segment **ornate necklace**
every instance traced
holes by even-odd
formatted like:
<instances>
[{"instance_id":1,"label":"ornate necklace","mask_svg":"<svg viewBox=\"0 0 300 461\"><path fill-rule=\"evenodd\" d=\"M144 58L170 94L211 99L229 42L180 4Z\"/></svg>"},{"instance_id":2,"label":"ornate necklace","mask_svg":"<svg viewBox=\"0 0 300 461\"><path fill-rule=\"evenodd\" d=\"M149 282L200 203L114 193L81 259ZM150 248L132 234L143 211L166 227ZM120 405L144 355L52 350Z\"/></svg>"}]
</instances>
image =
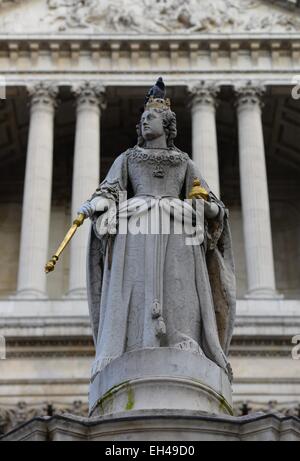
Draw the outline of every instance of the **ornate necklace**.
<instances>
[{"instance_id":1,"label":"ornate necklace","mask_svg":"<svg viewBox=\"0 0 300 461\"><path fill-rule=\"evenodd\" d=\"M164 178L166 174L166 172L161 163L157 163L152 173L153 176L159 178ZM171 149L169 148L163 148L147 147L143 147L143 149L149 150L158 151L158 154L161 150L165 151L169 151Z\"/></svg>"},{"instance_id":2,"label":"ornate necklace","mask_svg":"<svg viewBox=\"0 0 300 461\"><path fill-rule=\"evenodd\" d=\"M166 173L164 168L160 165L157 165L153 171L153 173L152 173L154 177L160 178L164 178Z\"/></svg>"},{"instance_id":3,"label":"ornate necklace","mask_svg":"<svg viewBox=\"0 0 300 461\"><path fill-rule=\"evenodd\" d=\"M182 152L172 152L172 149L168 148L147 148L135 146L134 148L128 150L127 154L132 160L141 161L145 161L154 166L152 173L154 177L160 178L164 178L166 175L166 171L165 167L169 168L167 167L178 165L183 162L187 162L189 158L188 155ZM152 152L142 152L147 150ZM166 153L160 152L162 151L166 151ZM171 152L169 155L167 152Z\"/></svg>"}]
</instances>

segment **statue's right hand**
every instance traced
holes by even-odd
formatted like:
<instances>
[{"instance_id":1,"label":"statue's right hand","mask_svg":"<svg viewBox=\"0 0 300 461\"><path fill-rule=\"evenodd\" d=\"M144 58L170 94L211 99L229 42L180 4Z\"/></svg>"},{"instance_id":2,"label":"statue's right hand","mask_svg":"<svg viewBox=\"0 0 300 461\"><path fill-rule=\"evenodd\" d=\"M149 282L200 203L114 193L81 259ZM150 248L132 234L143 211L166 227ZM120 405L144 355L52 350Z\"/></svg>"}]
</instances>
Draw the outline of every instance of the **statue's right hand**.
<instances>
[{"instance_id":1,"label":"statue's right hand","mask_svg":"<svg viewBox=\"0 0 300 461\"><path fill-rule=\"evenodd\" d=\"M84 214L86 218L91 218L95 212L103 212L109 208L111 203L109 202L112 202L108 199L104 197L96 197L91 200L86 202L82 205L78 211L78 213L80 213Z\"/></svg>"},{"instance_id":2,"label":"statue's right hand","mask_svg":"<svg viewBox=\"0 0 300 461\"><path fill-rule=\"evenodd\" d=\"M94 209L91 203L92 202L87 201L77 210L78 214L82 214L87 218L92 216L95 210Z\"/></svg>"}]
</instances>

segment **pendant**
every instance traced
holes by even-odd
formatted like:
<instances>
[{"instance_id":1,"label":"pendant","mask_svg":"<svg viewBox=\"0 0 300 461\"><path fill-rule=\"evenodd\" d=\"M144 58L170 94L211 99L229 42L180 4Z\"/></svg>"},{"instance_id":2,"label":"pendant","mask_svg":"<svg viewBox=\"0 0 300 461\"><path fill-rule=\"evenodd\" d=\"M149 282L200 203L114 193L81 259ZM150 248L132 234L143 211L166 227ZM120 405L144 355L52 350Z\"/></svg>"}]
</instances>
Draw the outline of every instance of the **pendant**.
<instances>
[{"instance_id":1,"label":"pendant","mask_svg":"<svg viewBox=\"0 0 300 461\"><path fill-rule=\"evenodd\" d=\"M164 169L160 166L157 166L153 172L153 176L156 177L160 178L164 178L165 174L165 173Z\"/></svg>"}]
</instances>

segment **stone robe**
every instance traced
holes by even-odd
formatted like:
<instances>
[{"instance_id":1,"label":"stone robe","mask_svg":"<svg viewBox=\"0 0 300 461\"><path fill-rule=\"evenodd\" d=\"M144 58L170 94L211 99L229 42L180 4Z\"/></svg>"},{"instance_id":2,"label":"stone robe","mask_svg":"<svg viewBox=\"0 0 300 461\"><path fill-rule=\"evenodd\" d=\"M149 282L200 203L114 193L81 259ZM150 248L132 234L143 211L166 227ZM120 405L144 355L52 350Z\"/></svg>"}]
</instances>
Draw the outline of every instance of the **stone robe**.
<instances>
[{"instance_id":1,"label":"stone robe","mask_svg":"<svg viewBox=\"0 0 300 461\"><path fill-rule=\"evenodd\" d=\"M199 178L209 193L209 199L217 204L220 210L217 218L205 222L204 229L198 234L199 244L186 245L187 234L175 234L173 226L168 234L159 233L147 235L143 234L121 233L100 235L99 228L105 217L109 222L109 212L94 216L89 245L87 270L89 306L96 352L91 379L112 360L126 352L149 347L176 347L198 354L202 354L227 371L227 355L233 329L235 313L235 279L228 214L223 203L214 196L188 155L176 149L155 151L136 147L120 155L113 164L107 176L93 196L103 196L116 202L119 220L125 215L125 219L154 212L155 222L159 225L169 200L176 200L179 208L172 211L172 222L176 220L180 205L190 192L195 178ZM127 201L119 203L119 191L127 192ZM144 205L140 209L136 206L142 198ZM190 204L184 204L185 209L191 208Z\"/></svg>"}]
</instances>

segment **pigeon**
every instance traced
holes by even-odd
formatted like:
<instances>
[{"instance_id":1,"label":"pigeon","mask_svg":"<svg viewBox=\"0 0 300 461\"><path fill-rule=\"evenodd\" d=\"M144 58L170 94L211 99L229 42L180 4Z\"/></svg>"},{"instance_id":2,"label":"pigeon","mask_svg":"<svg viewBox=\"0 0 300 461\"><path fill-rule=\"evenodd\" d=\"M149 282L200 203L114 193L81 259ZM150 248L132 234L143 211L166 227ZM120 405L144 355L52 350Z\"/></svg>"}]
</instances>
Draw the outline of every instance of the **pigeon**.
<instances>
[{"instance_id":1,"label":"pigeon","mask_svg":"<svg viewBox=\"0 0 300 461\"><path fill-rule=\"evenodd\" d=\"M165 99L166 93L165 85L162 77L159 77L156 83L149 91L145 99L145 105L146 105L150 98L150 97L162 99Z\"/></svg>"}]
</instances>

